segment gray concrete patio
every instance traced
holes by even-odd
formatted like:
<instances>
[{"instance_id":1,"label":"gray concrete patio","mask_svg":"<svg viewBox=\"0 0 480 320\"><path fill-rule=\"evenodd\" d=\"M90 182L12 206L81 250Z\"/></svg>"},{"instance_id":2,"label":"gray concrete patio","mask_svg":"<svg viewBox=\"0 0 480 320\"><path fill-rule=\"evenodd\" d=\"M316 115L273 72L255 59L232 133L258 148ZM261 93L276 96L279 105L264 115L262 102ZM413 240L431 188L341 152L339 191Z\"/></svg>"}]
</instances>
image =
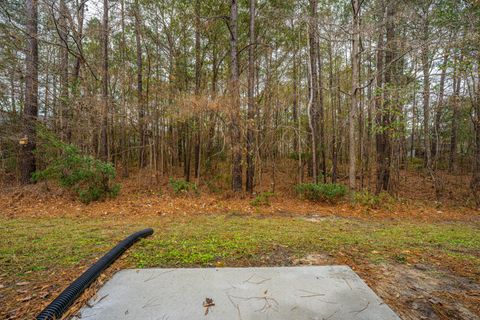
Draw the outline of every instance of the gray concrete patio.
<instances>
[{"instance_id":1,"label":"gray concrete patio","mask_svg":"<svg viewBox=\"0 0 480 320\"><path fill-rule=\"evenodd\" d=\"M167 320L194 319L204 319L227 320L231 319L246 320L275 319L281 320L326 319L331 320L338 319L347 320L351 319L380 320L400 319L348 266L309 266L305 267L228 268L210 269L132 269L120 271L100 289L96 297L90 301L89 305L82 308L76 319L100 319L104 320L123 319Z\"/></svg>"}]
</instances>

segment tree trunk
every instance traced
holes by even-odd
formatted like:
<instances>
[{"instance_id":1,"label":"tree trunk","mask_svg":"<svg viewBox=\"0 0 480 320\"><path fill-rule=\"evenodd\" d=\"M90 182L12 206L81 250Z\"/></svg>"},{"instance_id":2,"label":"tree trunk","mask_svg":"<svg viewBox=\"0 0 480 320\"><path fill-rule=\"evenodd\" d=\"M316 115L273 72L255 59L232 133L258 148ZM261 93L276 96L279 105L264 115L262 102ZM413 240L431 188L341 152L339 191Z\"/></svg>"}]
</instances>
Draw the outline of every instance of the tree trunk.
<instances>
[{"instance_id":1,"label":"tree trunk","mask_svg":"<svg viewBox=\"0 0 480 320\"><path fill-rule=\"evenodd\" d=\"M367 106L366 137L365 156L365 160L363 164L363 170L366 176L367 180L367 187L369 190L371 179L371 155L373 135L373 119L372 117L374 108L372 99L373 91L373 87L370 83L367 90ZM372 78L372 59L368 57L368 78Z\"/></svg>"},{"instance_id":2,"label":"tree trunk","mask_svg":"<svg viewBox=\"0 0 480 320\"><path fill-rule=\"evenodd\" d=\"M388 101L387 97L389 93L385 92L384 88L388 89L391 84L391 71L386 67L384 71L384 63L388 68L393 59L393 52L394 46L392 43L394 40L393 8L383 8L381 17L385 9L386 11L386 25L387 41L384 46L384 35L382 30L379 36L376 55L377 65L375 109L376 114L375 119L378 128L376 133L377 165L377 169L376 194L384 191L388 191L390 183L390 154L391 150L390 143L390 115ZM385 86L383 85L385 81Z\"/></svg>"},{"instance_id":3,"label":"tree trunk","mask_svg":"<svg viewBox=\"0 0 480 320\"><path fill-rule=\"evenodd\" d=\"M15 80L16 66L12 65L10 71L11 69L10 76L10 93L11 111L13 118L16 118L17 112L16 108L15 89ZM45 84L46 89L45 104L48 104L48 91L49 93L48 86L48 78L49 74L47 68L46 75L46 86Z\"/></svg>"},{"instance_id":4,"label":"tree trunk","mask_svg":"<svg viewBox=\"0 0 480 320\"><path fill-rule=\"evenodd\" d=\"M109 0L103 0L103 8L102 31L102 94L103 104L101 127L100 150L100 157L105 161L109 161L108 138L108 122L109 108L108 85L108 34L109 30L108 15L108 10Z\"/></svg>"},{"instance_id":5,"label":"tree trunk","mask_svg":"<svg viewBox=\"0 0 480 320\"><path fill-rule=\"evenodd\" d=\"M295 43L293 58L293 65L292 63L293 71L293 107L292 112L294 127L294 133L293 146L294 152L296 152L298 157L297 166L298 175L297 179L298 183L303 183L303 166L302 162L301 139L301 126L298 115L299 114L298 93L298 86L297 55L298 50L296 41Z\"/></svg>"},{"instance_id":6,"label":"tree trunk","mask_svg":"<svg viewBox=\"0 0 480 320\"><path fill-rule=\"evenodd\" d=\"M423 39L425 43L422 47L421 54L422 67L423 75L423 102L424 120L423 127L424 141L425 161L425 165L428 170L431 170L432 166L431 155L430 128L429 130L430 122L430 61L428 56L429 54L429 48L427 44L428 38L429 27L428 20L428 13L426 13L423 28Z\"/></svg>"},{"instance_id":7,"label":"tree trunk","mask_svg":"<svg viewBox=\"0 0 480 320\"><path fill-rule=\"evenodd\" d=\"M27 36L26 69L25 90L25 104L23 110L23 114L22 121L24 137L21 141L21 183L26 184L31 183L31 175L36 169L36 164L34 152L36 148L36 125L38 113L38 51L37 28L37 19L38 15L37 0L27 0L26 5L26 12L27 26L26 24Z\"/></svg>"},{"instance_id":8,"label":"tree trunk","mask_svg":"<svg viewBox=\"0 0 480 320\"><path fill-rule=\"evenodd\" d=\"M331 180L333 184L337 182L337 142L336 131L337 133L336 122L337 115L336 104L336 89L334 92L334 85L333 80L334 82L333 69L334 67L333 62L332 41L330 40L328 45L329 57L329 81L330 101L332 128L332 141L331 145L332 159L332 176Z\"/></svg>"},{"instance_id":9,"label":"tree trunk","mask_svg":"<svg viewBox=\"0 0 480 320\"><path fill-rule=\"evenodd\" d=\"M85 5L85 1L81 1L77 0L77 9L78 13L77 20L77 31L75 35L76 39L76 44L77 44L80 55L76 57L73 75L74 93L78 94L80 70L82 61L81 58L83 54L83 29L84 19Z\"/></svg>"},{"instance_id":10,"label":"tree trunk","mask_svg":"<svg viewBox=\"0 0 480 320\"><path fill-rule=\"evenodd\" d=\"M68 30L67 21L68 9L65 0L60 0L60 8L59 31L61 40L60 83L61 90L60 95L60 105L61 137L65 140L69 142L71 141L71 107L69 103L69 71L68 64L69 60L68 41Z\"/></svg>"},{"instance_id":11,"label":"tree trunk","mask_svg":"<svg viewBox=\"0 0 480 320\"><path fill-rule=\"evenodd\" d=\"M249 40L248 63L248 103L247 136L247 161L246 184L246 191L252 193L254 186L254 174L255 170L254 163L254 133L253 129L255 124L255 116L254 93L254 77L255 73L254 66L254 53L255 49L254 45L255 41L255 0L250 0L250 7L249 12L250 16L249 25Z\"/></svg>"},{"instance_id":12,"label":"tree trunk","mask_svg":"<svg viewBox=\"0 0 480 320\"><path fill-rule=\"evenodd\" d=\"M201 85L201 78L202 70L201 52L200 17L201 13L200 0L196 0L195 3L195 94L196 96L200 95ZM194 151L195 165L194 171L197 183L198 185L200 177L201 157L201 126L199 117L195 116L195 144Z\"/></svg>"},{"instance_id":13,"label":"tree trunk","mask_svg":"<svg viewBox=\"0 0 480 320\"><path fill-rule=\"evenodd\" d=\"M323 78L322 73L323 69L323 65L321 57L319 41L319 37L316 35L317 41L316 40L317 50L317 54L318 76L318 110L319 124L318 122L319 130L319 149L320 162L319 167L321 170L323 183L326 183L326 163L325 140L325 123L324 106L323 83ZM316 29L318 33L318 28L316 28Z\"/></svg>"},{"instance_id":14,"label":"tree trunk","mask_svg":"<svg viewBox=\"0 0 480 320\"><path fill-rule=\"evenodd\" d=\"M460 73L457 65L454 72L453 87L453 111L451 123L451 138L450 143L449 166L449 172L452 173L456 171L457 163L457 155L458 125L460 97L459 96L460 92L461 80ZM457 60L456 62L461 62L461 58Z\"/></svg>"},{"instance_id":15,"label":"tree trunk","mask_svg":"<svg viewBox=\"0 0 480 320\"><path fill-rule=\"evenodd\" d=\"M121 123L123 129L121 135L121 153L122 173L122 177L126 178L129 176L128 159L129 153L127 131L127 105L126 101L127 73L126 63L127 59L127 53L125 33L125 0L121 0L121 28L122 32L121 41L121 50L123 78L122 89L122 99L121 97L122 105Z\"/></svg>"},{"instance_id":16,"label":"tree trunk","mask_svg":"<svg viewBox=\"0 0 480 320\"><path fill-rule=\"evenodd\" d=\"M471 182L470 186L477 208L480 208L480 81L477 81L477 87L475 91L472 103L475 116L473 117L475 138L475 147L473 157L473 170ZM479 80L480 78L480 52L477 48L477 74Z\"/></svg>"},{"instance_id":17,"label":"tree trunk","mask_svg":"<svg viewBox=\"0 0 480 320\"><path fill-rule=\"evenodd\" d=\"M237 19L238 15L237 0L231 0L231 12L229 25L231 40L230 38L231 56L231 67L230 91L232 104L230 129L231 133L232 155L232 190L235 192L242 192L242 154L241 131L240 122L241 118L240 113L240 103L239 80L238 71L237 48Z\"/></svg>"},{"instance_id":18,"label":"tree trunk","mask_svg":"<svg viewBox=\"0 0 480 320\"><path fill-rule=\"evenodd\" d=\"M433 147L434 153L435 151L434 155L435 169L440 157L441 147L440 130L441 118L443 106L445 83L447 66L449 54L447 50L444 54L440 79L438 99L435 112L435 127L434 125L435 132L434 149Z\"/></svg>"},{"instance_id":19,"label":"tree trunk","mask_svg":"<svg viewBox=\"0 0 480 320\"><path fill-rule=\"evenodd\" d=\"M134 15L135 21L135 29L136 51L137 79L137 91L138 111L139 133L140 137L139 146L139 167L143 169L146 165L146 155L145 142L146 138L145 129L145 111L143 91L143 69L141 29L141 17L140 6L138 0L135 0L135 11Z\"/></svg>"},{"instance_id":20,"label":"tree trunk","mask_svg":"<svg viewBox=\"0 0 480 320\"><path fill-rule=\"evenodd\" d=\"M352 0L353 18L353 22L352 24L353 28L352 51L352 87L351 104L349 112L349 186L352 193L356 187L356 161L355 138L355 113L358 108L359 78L359 62L360 54L359 50L360 38L360 0Z\"/></svg>"},{"instance_id":21,"label":"tree trunk","mask_svg":"<svg viewBox=\"0 0 480 320\"><path fill-rule=\"evenodd\" d=\"M317 45L316 41L317 23L317 0L310 0L310 7L311 13L309 27L309 48L310 62L309 66L310 70L310 95L308 112L309 118L309 124L311 132L311 142L312 164L312 172L314 183L318 183L318 153L317 148L319 137L318 127L319 123L318 118L318 91L317 58Z\"/></svg>"}]
</instances>

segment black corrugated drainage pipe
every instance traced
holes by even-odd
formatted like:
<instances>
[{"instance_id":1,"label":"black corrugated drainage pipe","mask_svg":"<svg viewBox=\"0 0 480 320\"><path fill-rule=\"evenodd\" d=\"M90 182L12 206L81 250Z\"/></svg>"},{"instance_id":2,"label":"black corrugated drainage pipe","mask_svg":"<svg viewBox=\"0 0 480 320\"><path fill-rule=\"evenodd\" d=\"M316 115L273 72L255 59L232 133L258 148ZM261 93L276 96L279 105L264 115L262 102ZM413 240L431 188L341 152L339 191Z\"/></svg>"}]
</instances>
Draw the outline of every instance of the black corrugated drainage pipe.
<instances>
[{"instance_id":1,"label":"black corrugated drainage pipe","mask_svg":"<svg viewBox=\"0 0 480 320\"><path fill-rule=\"evenodd\" d=\"M140 239L153 234L153 229L149 228L137 232L124 239L94 264L78 278L68 287L51 303L35 318L38 320L49 320L60 319L63 314L73 303L78 297L100 274L104 270L118 258L133 244Z\"/></svg>"}]
</instances>

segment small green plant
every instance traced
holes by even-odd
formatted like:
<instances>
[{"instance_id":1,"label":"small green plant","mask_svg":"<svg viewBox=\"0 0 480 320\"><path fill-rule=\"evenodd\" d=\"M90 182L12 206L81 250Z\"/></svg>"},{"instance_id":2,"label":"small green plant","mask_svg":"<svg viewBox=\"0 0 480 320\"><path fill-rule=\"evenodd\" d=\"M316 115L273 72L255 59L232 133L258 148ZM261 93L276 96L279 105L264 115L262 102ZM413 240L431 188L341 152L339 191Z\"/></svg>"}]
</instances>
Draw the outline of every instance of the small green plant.
<instances>
[{"instance_id":1,"label":"small green plant","mask_svg":"<svg viewBox=\"0 0 480 320\"><path fill-rule=\"evenodd\" d=\"M339 184L320 184L308 183L304 183L295 186L295 190L298 195L303 198L308 200L315 201L324 201L333 203L339 200L345 196L347 192L347 188L343 185Z\"/></svg>"},{"instance_id":2,"label":"small green plant","mask_svg":"<svg viewBox=\"0 0 480 320\"><path fill-rule=\"evenodd\" d=\"M271 197L275 194L271 192L263 192L259 194L250 202L251 205L255 207L262 206L270 206L270 197Z\"/></svg>"},{"instance_id":3,"label":"small green plant","mask_svg":"<svg viewBox=\"0 0 480 320\"><path fill-rule=\"evenodd\" d=\"M189 182L183 179L179 179L169 178L169 183L173 190L175 194L185 194L191 192L198 193L198 189L196 184L191 182Z\"/></svg>"},{"instance_id":4,"label":"small green plant","mask_svg":"<svg viewBox=\"0 0 480 320\"><path fill-rule=\"evenodd\" d=\"M381 192L381 193L377 195L372 193L367 190L362 190L364 191L355 192L354 199L355 203L359 204L366 207L373 209L378 209L382 207L388 206L394 202L394 198L389 194L385 192Z\"/></svg>"},{"instance_id":5,"label":"small green plant","mask_svg":"<svg viewBox=\"0 0 480 320\"><path fill-rule=\"evenodd\" d=\"M421 171L424 167L424 160L421 158L414 157L410 159L409 158L409 162L408 166L413 169L419 171Z\"/></svg>"},{"instance_id":6,"label":"small green plant","mask_svg":"<svg viewBox=\"0 0 480 320\"><path fill-rule=\"evenodd\" d=\"M32 176L33 181L52 180L59 182L60 186L74 191L82 202L87 203L108 197L114 197L118 195L121 187L117 184L111 184L116 174L113 164L96 159L91 156L82 154L76 146L62 142L56 136L44 129L39 129L39 146L37 152L46 164L45 169L36 171Z\"/></svg>"},{"instance_id":7,"label":"small green plant","mask_svg":"<svg viewBox=\"0 0 480 320\"><path fill-rule=\"evenodd\" d=\"M297 153L299 152L292 152L288 154L288 158L294 160L299 160L300 156L302 160L311 159L312 156L311 153L307 152Z\"/></svg>"},{"instance_id":8,"label":"small green plant","mask_svg":"<svg viewBox=\"0 0 480 320\"><path fill-rule=\"evenodd\" d=\"M399 253L401 254L395 254L393 257L395 261L401 264L403 264L407 263L407 256L405 254Z\"/></svg>"},{"instance_id":9,"label":"small green plant","mask_svg":"<svg viewBox=\"0 0 480 320\"><path fill-rule=\"evenodd\" d=\"M379 195L376 195L372 193L367 190L362 190L364 191L355 192L354 195L354 202L363 206L365 206L371 208L376 208L380 207L380 199Z\"/></svg>"}]
</instances>

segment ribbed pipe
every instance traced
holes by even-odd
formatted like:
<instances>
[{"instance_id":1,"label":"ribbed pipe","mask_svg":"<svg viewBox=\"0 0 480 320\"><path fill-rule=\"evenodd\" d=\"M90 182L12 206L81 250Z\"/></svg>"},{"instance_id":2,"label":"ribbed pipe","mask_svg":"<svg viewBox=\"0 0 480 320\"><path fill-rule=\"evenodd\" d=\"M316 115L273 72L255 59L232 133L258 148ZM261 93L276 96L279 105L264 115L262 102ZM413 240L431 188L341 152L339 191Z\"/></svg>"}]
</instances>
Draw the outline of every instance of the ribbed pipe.
<instances>
[{"instance_id":1,"label":"ribbed pipe","mask_svg":"<svg viewBox=\"0 0 480 320\"><path fill-rule=\"evenodd\" d=\"M110 265L118 258L131 246L137 241L142 238L149 236L153 234L153 229L149 228L137 232L124 239L94 264L78 278L68 287L51 303L35 318L38 320L51 320L60 319L63 314L89 285Z\"/></svg>"}]
</instances>

